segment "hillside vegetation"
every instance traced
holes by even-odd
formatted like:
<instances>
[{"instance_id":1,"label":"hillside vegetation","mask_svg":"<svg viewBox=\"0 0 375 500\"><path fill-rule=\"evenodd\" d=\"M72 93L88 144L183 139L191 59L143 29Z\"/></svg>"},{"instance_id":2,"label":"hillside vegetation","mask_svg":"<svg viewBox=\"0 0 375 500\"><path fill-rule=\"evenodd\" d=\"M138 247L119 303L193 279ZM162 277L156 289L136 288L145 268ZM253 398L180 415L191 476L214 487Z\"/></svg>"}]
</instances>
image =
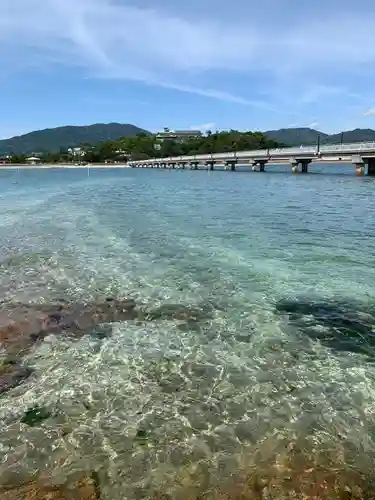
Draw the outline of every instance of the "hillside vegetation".
<instances>
[{"instance_id":1,"label":"hillside vegetation","mask_svg":"<svg viewBox=\"0 0 375 500\"><path fill-rule=\"evenodd\" d=\"M22 156L26 155L39 154L56 158L67 153L69 148L81 147L94 158L101 158L111 150L121 150L140 159L149 157L234 151L271 147L290 146L302 146L316 145L320 136L320 144L338 144L342 142L352 142L375 141L375 130L369 129L357 129L332 135L310 128L287 128L263 132L242 132L234 130L210 133L206 136L184 142L166 140L162 143L160 151L155 148L156 140L155 135L134 125L128 124L110 123L108 124L95 124L87 126L67 126L35 131L27 134L8 139L0 140L0 155Z\"/></svg>"},{"instance_id":2,"label":"hillside vegetation","mask_svg":"<svg viewBox=\"0 0 375 500\"><path fill-rule=\"evenodd\" d=\"M0 140L0 154L18 154L25 154L49 152L57 152L71 148L81 146L82 144L95 145L108 140L114 140L123 137L127 137L134 136L139 133L149 133L135 125L114 123L102 124L98 124L100 123L87 126L66 126L35 131L22 135L6 139Z\"/></svg>"}]
</instances>

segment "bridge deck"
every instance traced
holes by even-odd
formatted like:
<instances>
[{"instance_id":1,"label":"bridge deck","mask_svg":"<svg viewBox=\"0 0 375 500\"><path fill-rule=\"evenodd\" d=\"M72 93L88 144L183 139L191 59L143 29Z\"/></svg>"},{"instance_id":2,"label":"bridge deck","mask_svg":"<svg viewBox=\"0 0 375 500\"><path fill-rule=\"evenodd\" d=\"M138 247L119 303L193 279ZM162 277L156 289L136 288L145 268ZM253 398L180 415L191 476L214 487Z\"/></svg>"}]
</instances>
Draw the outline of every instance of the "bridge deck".
<instances>
[{"instance_id":1,"label":"bridge deck","mask_svg":"<svg viewBox=\"0 0 375 500\"><path fill-rule=\"evenodd\" d=\"M262 159L270 161L275 160L308 159L312 160L325 158L324 159L328 160L335 158L339 159L351 161L352 155L357 155L362 158L375 158L375 142L367 142L363 143L353 143L333 145L294 147L269 149L246 151L206 154L192 155L162 158L156 158L145 160L128 162L132 165L148 165L153 163L184 162L199 161L197 162L211 161L220 162L234 161L239 162L241 161Z\"/></svg>"}]
</instances>

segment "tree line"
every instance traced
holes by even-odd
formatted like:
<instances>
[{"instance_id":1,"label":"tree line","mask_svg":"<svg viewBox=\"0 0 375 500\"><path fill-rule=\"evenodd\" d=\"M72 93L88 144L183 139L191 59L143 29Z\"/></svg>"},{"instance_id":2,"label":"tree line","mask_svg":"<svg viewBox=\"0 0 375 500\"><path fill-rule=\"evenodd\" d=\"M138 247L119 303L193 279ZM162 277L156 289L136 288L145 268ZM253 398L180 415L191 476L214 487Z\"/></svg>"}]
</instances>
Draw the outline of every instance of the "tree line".
<instances>
[{"instance_id":1,"label":"tree line","mask_svg":"<svg viewBox=\"0 0 375 500\"><path fill-rule=\"evenodd\" d=\"M158 141L155 135L140 133L135 136L106 141L97 145L82 144L79 151L60 150L59 152L46 152L38 155L43 163L95 163L124 161L187 155L233 152L247 150L276 148L284 145L270 139L260 132L242 132L234 130L209 133L203 136L181 141L169 139ZM9 157L10 163L25 163L28 155L14 155Z\"/></svg>"}]
</instances>

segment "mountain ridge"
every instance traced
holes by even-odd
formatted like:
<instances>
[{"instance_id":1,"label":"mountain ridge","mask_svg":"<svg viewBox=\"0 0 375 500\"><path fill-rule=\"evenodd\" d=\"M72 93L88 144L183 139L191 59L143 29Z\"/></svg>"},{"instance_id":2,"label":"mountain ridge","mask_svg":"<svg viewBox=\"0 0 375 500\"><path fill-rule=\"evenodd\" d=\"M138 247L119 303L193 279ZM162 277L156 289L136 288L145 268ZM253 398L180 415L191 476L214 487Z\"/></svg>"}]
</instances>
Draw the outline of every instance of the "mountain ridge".
<instances>
[{"instance_id":1,"label":"mountain ridge","mask_svg":"<svg viewBox=\"0 0 375 500\"><path fill-rule=\"evenodd\" d=\"M130 124L113 123L99 123L82 126L78 126L70 125L33 131L28 133L0 140L0 154L24 154L44 152L57 152L63 149L73 148L85 143L92 145L109 140L115 140L121 137L128 137L143 133L149 134L149 132L134 125Z\"/></svg>"},{"instance_id":2,"label":"mountain ridge","mask_svg":"<svg viewBox=\"0 0 375 500\"><path fill-rule=\"evenodd\" d=\"M22 135L0 140L0 154L5 155L57 152L85 144L95 145L108 140L116 140L122 137L130 137L142 133L151 134L146 130L131 124L113 123L99 123L83 126L70 125L33 131ZM270 130L263 132L266 137L286 146L307 146L317 144L319 138L321 144L333 144L367 141L375 141L375 130L358 128L334 134L327 134L321 131L306 127L295 127Z\"/></svg>"},{"instance_id":3,"label":"mountain ridge","mask_svg":"<svg viewBox=\"0 0 375 500\"><path fill-rule=\"evenodd\" d=\"M358 142L367 142L375 141L375 130L371 129L364 129L358 128L351 130L344 131L334 134L328 134L318 130L306 127L300 128L287 128L267 131L263 132L265 136L278 142L290 146L302 146L316 145L319 139L321 144L334 144Z\"/></svg>"}]
</instances>

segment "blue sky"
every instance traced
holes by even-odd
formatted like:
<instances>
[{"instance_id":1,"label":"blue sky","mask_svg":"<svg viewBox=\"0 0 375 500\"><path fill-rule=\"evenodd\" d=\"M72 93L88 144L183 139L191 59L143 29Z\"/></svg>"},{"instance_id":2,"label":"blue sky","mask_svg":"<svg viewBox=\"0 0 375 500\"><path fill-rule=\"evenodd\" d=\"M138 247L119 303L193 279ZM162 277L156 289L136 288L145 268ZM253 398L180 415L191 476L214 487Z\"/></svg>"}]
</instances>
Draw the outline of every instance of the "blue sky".
<instances>
[{"instance_id":1,"label":"blue sky","mask_svg":"<svg viewBox=\"0 0 375 500\"><path fill-rule=\"evenodd\" d=\"M259 130L295 126L310 126L329 132L358 127L375 128L375 0L317 0L310 2L299 0L187 0L6 0L0 0L0 137L7 137L37 129L68 124L85 124L114 121L134 124L153 131L163 128L240 129Z\"/></svg>"}]
</instances>

